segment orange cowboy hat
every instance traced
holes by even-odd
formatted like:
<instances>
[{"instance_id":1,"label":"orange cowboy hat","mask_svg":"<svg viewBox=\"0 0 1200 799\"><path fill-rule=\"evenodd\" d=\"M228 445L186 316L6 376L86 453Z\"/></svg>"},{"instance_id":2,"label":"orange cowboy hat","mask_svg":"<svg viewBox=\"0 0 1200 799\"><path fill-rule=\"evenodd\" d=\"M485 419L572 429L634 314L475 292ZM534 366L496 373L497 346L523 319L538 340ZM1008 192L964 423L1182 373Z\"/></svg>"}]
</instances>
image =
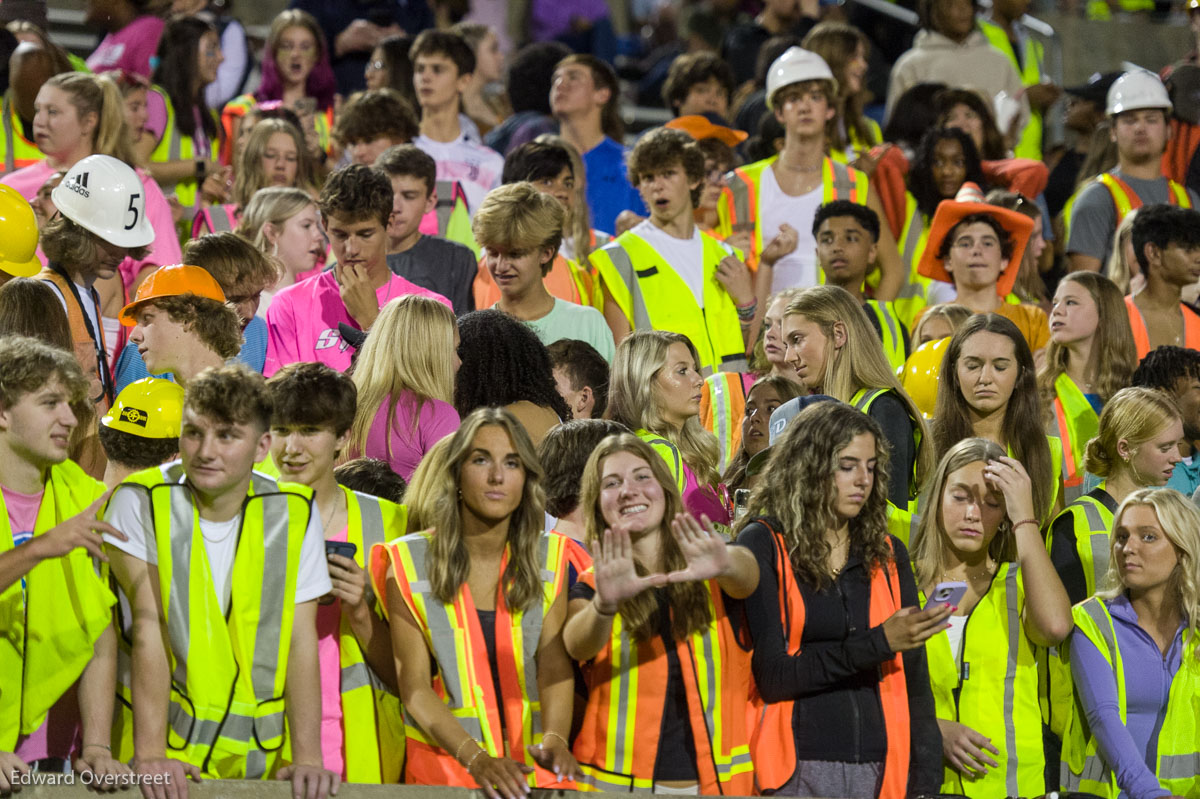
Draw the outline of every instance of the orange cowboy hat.
<instances>
[{"instance_id":1,"label":"orange cowboy hat","mask_svg":"<svg viewBox=\"0 0 1200 799\"><path fill-rule=\"evenodd\" d=\"M740 144L748 138L747 133L728 126L722 118L715 114L705 114L703 115L689 115L678 117L666 123L665 127L682 131L688 134L697 141L709 138L717 139L732 148Z\"/></svg>"},{"instance_id":2,"label":"orange cowboy hat","mask_svg":"<svg viewBox=\"0 0 1200 799\"><path fill-rule=\"evenodd\" d=\"M1003 298L1012 292L1027 244L1034 226L1034 221L1024 214L984 202L982 192L976 183L967 182L960 189L954 200L944 200L940 202L934 215L926 246L922 254L918 270L920 275L943 282L954 283L938 253L945 238L959 222L969 215L984 213L995 219L1013 240L1012 252L1007 266L997 280L997 293Z\"/></svg>"}]
</instances>

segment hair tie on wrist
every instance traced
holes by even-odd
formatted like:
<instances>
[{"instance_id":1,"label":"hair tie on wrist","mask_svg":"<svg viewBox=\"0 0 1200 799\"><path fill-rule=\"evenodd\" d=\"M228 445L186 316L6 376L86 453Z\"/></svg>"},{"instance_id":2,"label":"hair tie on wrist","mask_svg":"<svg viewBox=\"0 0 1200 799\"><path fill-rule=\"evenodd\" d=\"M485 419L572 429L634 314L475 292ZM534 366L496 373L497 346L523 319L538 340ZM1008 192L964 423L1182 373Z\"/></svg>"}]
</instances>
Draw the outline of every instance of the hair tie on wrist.
<instances>
[{"instance_id":1,"label":"hair tie on wrist","mask_svg":"<svg viewBox=\"0 0 1200 799\"><path fill-rule=\"evenodd\" d=\"M1017 522L1011 527L1015 531L1019 527L1023 525L1029 524L1033 524L1036 528L1040 529L1040 523L1037 519L1033 518L1029 518Z\"/></svg>"}]
</instances>

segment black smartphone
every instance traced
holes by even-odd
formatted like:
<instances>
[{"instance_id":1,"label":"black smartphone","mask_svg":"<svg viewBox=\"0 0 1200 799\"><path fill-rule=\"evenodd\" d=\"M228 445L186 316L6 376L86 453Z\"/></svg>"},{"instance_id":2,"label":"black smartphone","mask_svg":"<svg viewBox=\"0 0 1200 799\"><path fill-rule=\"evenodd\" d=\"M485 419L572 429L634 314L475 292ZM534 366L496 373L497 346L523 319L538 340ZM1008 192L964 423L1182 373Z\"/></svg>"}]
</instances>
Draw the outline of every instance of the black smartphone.
<instances>
[{"instance_id":1,"label":"black smartphone","mask_svg":"<svg viewBox=\"0 0 1200 799\"><path fill-rule=\"evenodd\" d=\"M341 556L352 559L356 555L357 548L354 543L348 542L325 541L325 551L327 556L332 554Z\"/></svg>"}]
</instances>

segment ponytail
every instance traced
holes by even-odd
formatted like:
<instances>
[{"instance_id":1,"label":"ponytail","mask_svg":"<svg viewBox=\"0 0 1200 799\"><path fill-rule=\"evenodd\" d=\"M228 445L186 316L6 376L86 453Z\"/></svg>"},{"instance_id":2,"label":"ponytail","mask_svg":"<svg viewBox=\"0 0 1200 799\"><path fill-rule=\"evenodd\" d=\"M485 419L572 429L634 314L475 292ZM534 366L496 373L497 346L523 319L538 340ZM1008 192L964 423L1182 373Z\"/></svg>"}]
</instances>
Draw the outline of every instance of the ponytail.
<instances>
[{"instance_id":1,"label":"ponytail","mask_svg":"<svg viewBox=\"0 0 1200 799\"><path fill-rule=\"evenodd\" d=\"M122 93L116 83L108 77L101 76L96 78L102 93L102 99L94 141L94 149L96 153L109 155L125 162L131 166L136 166L136 157L127 130Z\"/></svg>"}]
</instances>

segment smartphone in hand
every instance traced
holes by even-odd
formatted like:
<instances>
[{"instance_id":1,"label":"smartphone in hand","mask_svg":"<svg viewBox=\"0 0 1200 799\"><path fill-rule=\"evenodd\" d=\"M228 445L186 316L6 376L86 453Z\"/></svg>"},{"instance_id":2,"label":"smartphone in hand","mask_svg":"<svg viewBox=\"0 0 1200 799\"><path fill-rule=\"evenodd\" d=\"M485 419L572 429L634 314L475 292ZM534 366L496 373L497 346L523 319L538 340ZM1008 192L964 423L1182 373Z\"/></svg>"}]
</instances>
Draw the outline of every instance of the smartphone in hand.
<instances>
[{"instance_id":1,"label":"smartphone in hand","mask_svg":"<svg viewBox=\"0 0 1200 799\"><path fill-rule=\"evenodd\" d=\"M962 581L950 581L937 584L927 598L924 609L945 605L956 607L959 605L967 590L967 583Z\"/></svg>"}]
</instances>

